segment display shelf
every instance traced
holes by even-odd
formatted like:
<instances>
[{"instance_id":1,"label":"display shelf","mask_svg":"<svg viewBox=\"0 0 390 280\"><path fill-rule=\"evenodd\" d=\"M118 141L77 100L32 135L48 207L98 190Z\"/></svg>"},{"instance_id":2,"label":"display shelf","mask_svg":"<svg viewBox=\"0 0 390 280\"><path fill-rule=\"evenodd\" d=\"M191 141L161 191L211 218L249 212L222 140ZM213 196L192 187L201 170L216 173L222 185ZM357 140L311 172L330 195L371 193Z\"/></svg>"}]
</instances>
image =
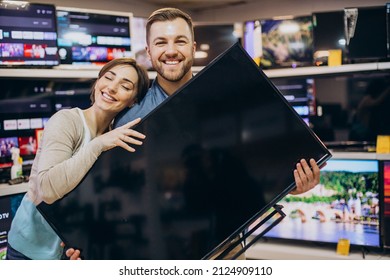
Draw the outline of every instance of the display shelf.
<instances>
[{"instance_id":1,"label":"display shelf","mask_svg":"<svg viewBox=\"0 0 390 280\"><path fill-rule=\"evenodd\" d=\"M363 63L361 64L348 64L337 66L321 66L303 67L278 69L264 70L265 74L270 78L286 77L303 76L310 76L325 75L334 74L347 73L367 71L374 71L378 70L378 63Z\"/></svg>"},{"instance_id":2,"label":"display shelf","mask_svg":"<svg viewBox=\"0 0 390 280\"><path fill-rule=\"evenodd\" d=\"M390 154L380 154L368 152L332 152L331 150L332 154L332 159L365 159L384 160L390 160Z\"/></svg>"},{"instance_id":3,"label":"display shelf","mask_svg":"<svg viewBox=\"0 0 390 280\"><path fill-rule=\"evenodd\" d=\"M382 63L378 63L378 69L381 70L389 70L390 68L390 62L380 62Z\"/></svg>"},{"instance_id":4,"label":"display shelf","mask_svg":"<svg viewBox=\"0 0 390 280\"><path fill-rule=\"evenodd\" d=\"M360 260L364 259L369 260L390 260L390 256L389 254L373 252L367 252L357 249L351 250L349 256L340 255L336 253L336 244L332 247L316 246L311 245L311 246L299 244L295 244L279 243L275 241L260 241L246 251L246 258L249 259L278 260Z\"/></svg>"},{"instance_id":5,"label":"display shelf","mask_svg":"<svg viewBox=\"0 0 390 280\"><path fill-rule=\"evenodd\" d=\"M380 62L378 63L374 62L372 63L348 64L330 67L326 66L315 67L317 66L276 69L264 70L264 73L270 78L304 76L312 76L348 73L370 71L381 71L390 69L390 62ZM87 69L81 69L66 67L68 68L40 69L12 69L8 68L0 69L0 77L15 78L31 78L54 79L93 79L97 77L99 68ZM192 69L195 75L205 67L193 67ZM156 76L156 71L149 71L149 78L153 80Z\"/></svg>"},{"instance_id":6,"label":"display shelf","mask_svg":"<svg viewBox=\"0 0 390 280\"><path fill-rule=\"evenodd\" d=\"M55 78L60 79L89 79L96 78L98 74L98 69L87 69L83 70L75 69L29 69L0 69L0 77L15 78L34 78L51 79Z\"/></svg>"},{"instance_id":7,"label":"display shelf","mask_svg":"<svg viewBox=\"0 0 390 280\"><path fill-rule=\"evenodd\" d=\"M3 196L16 194L23 193L27 192L28 188L28 183L22 183L20 184L11 185L7 184L0 184L0 196Z\"/></svg>"}]
</instances>

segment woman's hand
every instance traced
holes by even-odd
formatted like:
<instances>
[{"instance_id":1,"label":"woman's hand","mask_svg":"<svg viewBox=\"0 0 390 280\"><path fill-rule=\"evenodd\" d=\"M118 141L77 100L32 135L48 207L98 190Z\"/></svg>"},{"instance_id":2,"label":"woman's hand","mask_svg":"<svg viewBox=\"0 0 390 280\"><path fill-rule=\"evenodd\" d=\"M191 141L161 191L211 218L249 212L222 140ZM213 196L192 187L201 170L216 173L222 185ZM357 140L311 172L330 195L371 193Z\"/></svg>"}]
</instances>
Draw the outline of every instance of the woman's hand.
<instances>
[{"instance_id":1,"label":"woman's hand","mask_svg":"<svg viewBox=\"0 0 390 280\"><path fill-rule=\"evenodd\" d=\"M67 257L71 260L81 260L80 253L80 251L72 248L68 248L70 249L67 249L65 253ZM65 245L62 241L61 243L61 247L65 248Z\"/></svg>"},{"instance_id":2,"label":"woman's hand","mask_svg":"<svg viewBox=\"0 0 390 280\"><path fill-rule=\"evenodd\" d=\"M305 159L301 159L299 163L298 162L294 171L294 176L296 188L289 193L294 195L303 193L308 191L315 187L320 181L320 169L314 159L310 159L310 167Z\"/></svg>"},{"instance_id":3,"label":"woman's hand","mask_svg":"<svg viewBox=\"0 0 390 280\"><path fill-rule=\"evenodd\" d=\"M136 150L128 144L135 145L141 145L144 143L137 139L145 139L146 136L143 134L131 129L134 125L138 124L142 119L138 118L122 126L103 134L98 137L103 144L103 151L109 150L117 146L119 146L126 150L130 152L134 152Z\"/></svg>"}]
</instances>

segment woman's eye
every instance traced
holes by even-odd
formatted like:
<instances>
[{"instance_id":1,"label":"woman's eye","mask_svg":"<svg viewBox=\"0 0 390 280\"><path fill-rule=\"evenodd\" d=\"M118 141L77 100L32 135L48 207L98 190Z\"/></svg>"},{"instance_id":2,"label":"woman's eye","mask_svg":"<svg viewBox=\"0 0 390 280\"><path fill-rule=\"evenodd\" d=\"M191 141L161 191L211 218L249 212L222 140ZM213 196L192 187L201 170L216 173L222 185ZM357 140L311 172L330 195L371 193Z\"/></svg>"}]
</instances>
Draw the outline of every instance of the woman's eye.
<instances>
[{"instance_id":1,"label":"woman's eye","mask_svg":"<svg viewBox=\"0 0 390 280\"><path fill-rule=\"evenodd\" d=\"M125 90L129 91L132 90L132 87L128 86L122 86Z\"/></svg>"}]
</instances>

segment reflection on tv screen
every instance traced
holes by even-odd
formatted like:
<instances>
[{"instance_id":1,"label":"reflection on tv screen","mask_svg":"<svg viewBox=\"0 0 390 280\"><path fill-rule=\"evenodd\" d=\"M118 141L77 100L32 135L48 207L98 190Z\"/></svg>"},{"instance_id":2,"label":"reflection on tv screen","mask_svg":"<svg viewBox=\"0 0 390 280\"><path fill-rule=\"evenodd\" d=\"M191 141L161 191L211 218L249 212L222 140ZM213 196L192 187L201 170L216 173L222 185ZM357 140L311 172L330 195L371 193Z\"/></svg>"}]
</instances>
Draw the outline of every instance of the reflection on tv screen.
<instances>
[{"instance_id":1,"label":"reflection on tv screen","mask_svg":"<svg viewBox=\"0 0 390 280\"><path fill-rule=\"evenodd\" d=\"M340 238L349 239L351 244L372 247L380 247L380 231L379 222L380 208L378 174L378 160L347 160L331 159L321 171L321 180L319 185L309 192L299 195L287 195L280 203L286 216L280 223L264 236L275 238L331 243L337 243Z\"/></svg>"}]
</instances>

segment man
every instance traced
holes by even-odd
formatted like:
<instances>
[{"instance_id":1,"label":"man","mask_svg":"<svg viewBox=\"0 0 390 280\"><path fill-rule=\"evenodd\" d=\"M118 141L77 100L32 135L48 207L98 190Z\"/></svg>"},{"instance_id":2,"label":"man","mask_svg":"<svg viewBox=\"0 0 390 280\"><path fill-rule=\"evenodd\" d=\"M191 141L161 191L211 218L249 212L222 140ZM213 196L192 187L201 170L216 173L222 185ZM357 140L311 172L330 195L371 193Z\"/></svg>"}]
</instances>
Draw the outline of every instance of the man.
<instances>
[{"instance_id":1,"label":"man","mask_svg":"<svg viewBox=\"0 0 390 280\"><path fill-rule=\"evenodd\" d=\"M148 19L146 27L146 51L151 61L153 68L157 71L157 76L143 100L129 109L122 112L117 116L114 126L117 127L127 123L139 117L143 118L145 116L158 105L191 79L193 75L191 68L193 64L196 47L192 20L190 16L179 9L173 8L163 8L152 13ZM291 193L296 194L302 193L309 190L319 183L320 171L315 161L311 158L309 166L306 160L301 160L294 172L296 187ZM66 256L76 259L80 256L78 250L69 249ZM224 258L228 259L236 253L242 247L238 246Z\"/></svg>"}]
</instances>

